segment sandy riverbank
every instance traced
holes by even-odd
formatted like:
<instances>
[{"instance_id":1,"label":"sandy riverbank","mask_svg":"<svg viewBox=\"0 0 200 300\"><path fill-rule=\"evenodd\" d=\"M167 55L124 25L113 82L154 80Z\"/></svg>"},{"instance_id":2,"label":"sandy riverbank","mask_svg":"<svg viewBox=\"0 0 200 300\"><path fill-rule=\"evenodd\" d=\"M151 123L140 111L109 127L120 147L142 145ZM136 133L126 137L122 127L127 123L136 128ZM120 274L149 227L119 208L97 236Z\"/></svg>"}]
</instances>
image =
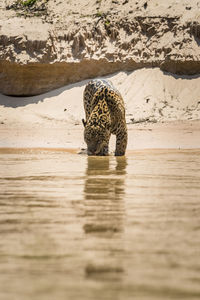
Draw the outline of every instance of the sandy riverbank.
<instances>
[{"instance_id":1,"label":"sandy riverbank","mask_svg":"<svg viewBox=\"0 0 200 300\"><path fill-rule=\"evenodd\" d=\"M157 68L153 69L143 69L128 73L126 72L121 72L105 77L110 79L123 95L126 107L126 115L129 133L128 150L155 148L175 148L179 149L194 148L200 148L200 78L197 76L190 77L182 76L176 76L161 71ZM50 148L73 148L79 150L86 147L83 138L83 129L81 120L84 115L82 96L85 85L87 81L78 82L39 96L31 97L10 97L0 94L0 148L35 148L39 147ZM113 136L111 140L111 151L113 150L115 140Z\"/></svg>"},{"instance_id":2,"label":"sandy riverbank","mask_svg":"<svg viewBox=\"0 0 200 300\"><path fill-rule=\"evenodd\" d=\"M200 148L200 121L183 121L181 122L176 122L141 125L128 125L128 131L129 137L127 150L129 151L133 150L152 149L189 149ZM1 139L0 142L0 148L45 148L74 149L78 152L82 149L86 148L83 138L83 130L82 126L78 125L73 127L59 128L53 128L31 127L27 126L26 128L16 127L5 127L0 130ZM110 143L110 151L114 150L115 137L113 136Z\"/></svg>"}]
</instances>

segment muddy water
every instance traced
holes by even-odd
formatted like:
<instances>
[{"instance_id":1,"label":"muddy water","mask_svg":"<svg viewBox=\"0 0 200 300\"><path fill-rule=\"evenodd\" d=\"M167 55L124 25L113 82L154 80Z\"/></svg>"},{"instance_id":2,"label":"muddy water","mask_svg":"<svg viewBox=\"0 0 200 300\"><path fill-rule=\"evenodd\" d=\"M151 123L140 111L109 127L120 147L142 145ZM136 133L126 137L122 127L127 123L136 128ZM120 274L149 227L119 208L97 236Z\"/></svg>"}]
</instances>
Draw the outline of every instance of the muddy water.
<instances>
[{"instance_id":1,"label":"muddy water","mask_svg":"<svg viewBox=\"0 0 200 300\"><path fill-rule=\"evenodd\" d=\"M200 151L165 151L145 151L129 153L126 158L104 157L90 157L64 151L26 150L5 150L0 153L0 300L65 299L97 300L104 299L118 300L139 299L200 299Z\"/></svg>"}]
</instances>

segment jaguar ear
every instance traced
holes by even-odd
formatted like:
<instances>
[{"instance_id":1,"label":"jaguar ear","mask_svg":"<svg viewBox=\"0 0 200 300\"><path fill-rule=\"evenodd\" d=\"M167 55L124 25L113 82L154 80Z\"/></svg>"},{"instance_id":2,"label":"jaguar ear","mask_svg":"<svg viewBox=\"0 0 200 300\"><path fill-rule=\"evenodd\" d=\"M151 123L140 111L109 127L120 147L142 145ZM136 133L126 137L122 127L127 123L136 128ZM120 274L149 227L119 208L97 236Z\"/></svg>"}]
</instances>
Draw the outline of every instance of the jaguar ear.
<instances>
[{"instance_id":1,"label":"jaguar ear","mask_svg":"<svg viewBox=\"0 0 200 300\"><path fill-rule=\"evenodd\" d=\"M83 118L82 120L83 125L85 128L86 124L86 122Z\"/></svg>"}]
</instances>

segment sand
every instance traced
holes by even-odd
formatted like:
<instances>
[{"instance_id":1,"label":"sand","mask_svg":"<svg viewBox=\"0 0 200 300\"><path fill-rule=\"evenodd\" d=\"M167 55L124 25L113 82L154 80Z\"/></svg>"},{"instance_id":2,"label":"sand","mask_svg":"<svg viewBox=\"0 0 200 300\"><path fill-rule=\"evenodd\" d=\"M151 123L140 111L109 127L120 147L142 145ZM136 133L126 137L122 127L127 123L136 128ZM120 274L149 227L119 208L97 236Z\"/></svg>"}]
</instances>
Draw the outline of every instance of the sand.
<instances>
[{"instance_id":1,"label":"sand","mask_svg":"<svg viewBox=\"0 0 200 300\"><path fill-rule=\"evenodd\" d=\"M121 93L125 101L129 140L127 149L130 151L135 149L168 148L184 149L189 148L200 148L200 78L197 76L190 77L182 76L175 76L169 73L165 73L156 67L155 69L143 69L132 72L121 72L105 77L111 80ZM87 80L72 84L39 96L29 97L11 97L0 94L0 148L36 148L40 147L49 148L67 148L80 150L86 148L83 137L83 128L81 120L84 116L83 102L82 96L85 85L88 81ZM111 137L111 151L114 151L115 137Z\"/></svg>"},{"instance_id":2,"label":"sand","mask_svg":"<svg viewBox=\"0 0 200 300\"><path fill-rule=\"evenodd\" d=\"M115 72L126 71L132 71L144 68L158 67L162 70L175 74L188 75L200 74L200 25L199 0L168 1L160 0L133 0L129 1L97 0L72 0L68 1L62 0L37 0L35 4L28 9L23 7L12 9L13 0L2 0L0 6L0 92L7 95L18 96L37 95L74 83L93 77L110 75ZM166 86L171 83L165 78ZM45 9L41 11L42 2ZM139 73L135 73L140 81ZM175 79L170 81L176 83Z\"/></svg>"}]
</instances>

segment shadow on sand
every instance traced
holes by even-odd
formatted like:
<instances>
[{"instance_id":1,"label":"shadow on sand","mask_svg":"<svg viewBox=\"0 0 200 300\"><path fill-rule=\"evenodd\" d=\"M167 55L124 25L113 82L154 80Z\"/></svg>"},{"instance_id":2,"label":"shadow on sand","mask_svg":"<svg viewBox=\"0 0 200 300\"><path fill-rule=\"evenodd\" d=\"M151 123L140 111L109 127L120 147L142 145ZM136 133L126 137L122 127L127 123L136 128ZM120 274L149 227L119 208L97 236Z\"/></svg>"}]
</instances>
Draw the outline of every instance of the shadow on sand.
<instances>
[{"instance_id":1,"label":"shadow on sand","mask_svg":"<svg viewBox=\"0 0 200 300\"><path fill-rule=\"evenodd\" d=\"M40 102L43 102L46 98L50 98L58 96L62 93L73 88L79 87L79 88L84 86L88 81L89 80L85 80L83 81L65 86L46 93L40 95L34 96L19 97L13 96L9 96L1 94L0 95L0 104L1 106L14 108L21 107L31 104L36 104Z\"/></svg>"}]
</instances>

